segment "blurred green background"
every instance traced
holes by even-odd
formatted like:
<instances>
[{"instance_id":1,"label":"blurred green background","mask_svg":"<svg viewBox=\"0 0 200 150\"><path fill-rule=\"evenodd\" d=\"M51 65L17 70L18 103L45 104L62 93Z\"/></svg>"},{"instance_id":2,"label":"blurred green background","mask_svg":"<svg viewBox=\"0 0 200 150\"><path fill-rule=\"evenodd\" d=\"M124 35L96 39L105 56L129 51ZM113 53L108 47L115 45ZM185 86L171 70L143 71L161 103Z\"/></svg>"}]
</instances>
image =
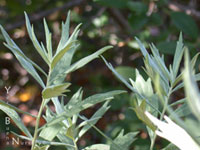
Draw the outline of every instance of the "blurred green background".
<instances>
[{"instance_id":1,"label":"blurred green background","mask_svg":"<svg viewBox=\"0 0 200 150\"><path fill-rule=\"evenodd\" d=\"M146 76L142 68L143 64L142 57L134 36L138 37L148 48L148 43L154 43L161 53L165 54L165 58L168 63L171 63L179 33L183 32L185 45L189 47L192 56L199 51L200 43L199 33L200 17L200 3L196 0L104 0L0 0L0 24L8 31L10 35L23 51L28 56L47 71L45 64L35 50L28 36L24 23L24 10L28 13L31 21L34 25L36 35L40 41L45 41L43 22L43 18L45 17L53 34L53 47L56 47L60 38L61 22L65 20L69 10L71 10L71 23L70 32L72 32L75 26L82 22L81 31L79 37L80 46L73 60L75 61L94 52L101 47L108 45L112 45L115 47L102 55L115 66L118 72L126 78L135 78L135 67ZM3 45L4 39L0 33L0 99L4 100L24 110L36 115L41 101L41 89L31 76L22 68L14 57L7 48ZM131 149L136 150L147 150L150 143L145 127L137 118L131 107L131 100L134 96L130 93L119 96L111 102L111 108L97 124L98 127L113 139L121 129L125 129L126 133L132 131L140 130L137 141L132 145ZM67 76L65 79L72 83L70 90L69 97L81 87L83 87L85 97L95 93L118 89L126 89L112 74L101 59L96 59L85 67ZM5 114L0 111L0 144L0 148L4 150L21 149L23 150L31 148L28 144L21 144L17 145L7 144L6 136L7 132L10 139L13 135L9 131L16 130L14 124L5 125ZM93 129L78 142L81 148L93 143L104 143L108 142ZM22 119L26 125L30 127L30 131L34 129L34 119L25 115L21 115ZM89 118L99 106L97 106L82 112ZM158 139L156 143L156 149L159 149L167 144L167 141ZM183 96L180 91L173 96L173 100ZM7 94L5 87L10 87L9 93ZM196 69L199 69L199 61ZM41 120L41 125L45 121Z\"/></svg>"}]
</instances>

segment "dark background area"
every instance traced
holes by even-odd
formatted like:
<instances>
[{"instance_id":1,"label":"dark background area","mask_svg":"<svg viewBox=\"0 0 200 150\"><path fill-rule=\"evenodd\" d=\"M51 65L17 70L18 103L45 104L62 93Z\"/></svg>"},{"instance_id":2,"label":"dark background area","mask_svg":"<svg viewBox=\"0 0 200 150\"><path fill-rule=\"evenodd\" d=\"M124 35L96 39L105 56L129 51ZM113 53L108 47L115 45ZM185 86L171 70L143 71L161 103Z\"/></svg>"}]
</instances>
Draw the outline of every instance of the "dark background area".
<instances>
[{"instance_id":1,"label":"dark background area","mask_svg":"<svg viewBox=\"0 0 200 150\"><path fill-rule=\"evenodd\" d=\"M200 21L200 0L137 0L65 0L0 0L0 23L7 31L12 38L29 58L30 58L38 64L47 72L47 67L35 50L28 36L24 20L24 10L28 13L31 21L34 25L36 36L41 41L45 41L43 22L43 18L45 17L53 34L53 46L55 49L60 39L61 22L65 20L69 9L71 12L71 19L70 34L77 24L82 23L81 30L79 37L80 46L73 60L74 62L79 59L86 56L107 45L112 45L115 47L104 53L104 57L116 67L117 71L123 75L126 79L131 78L135 79L135 67L146 77L142 68L143 62L141 53L134 37L138 37L145 45L148 49L148 43L154 43L163 55L164 53L167 64L171 63L179 33L182 31L184 38L184 43L190 50L191 56L199 51L200 43L199 31ZM22 68L13 55L3 44L4 40L0 33L0 99L4 100L23 110L36 115L41 102L41 88L27 72ZM134 112L130 107L131 99L131 92L117 97L111 103L111 108L97 124L100 129L113 139L122 128L127 132L140 130L137 141L132 145L132 149L137 150L147 150L150 143L145 127L137 118ZM96 59L81 69L67 76L66 80L72 83L68 97L69 97L81 87L83 87L84 93L84 97L100 92L119 89L126 89L112 74L101 59ZM6 115L0 111L0 148L4 150L21 149L31 149L28 145L24 146L14 145L6 145L6 128L5 119ZM94 130L91 129L79 142L80 148L93 143L103 143L108 142ZM24 123L30 130L34 129L35 120L27 115L21 115L22 119ZM83 111L86 116L90 117L99 106L97 106ZM167 141L158 139L156 143L157 150L167 144ZM184 95L180 92L171 97L174 101ZM9 124L9 131L18 131L13 124ZM7 95L5 87L10 87L9 93ZM199 70L199 60L198 60L196 69ZM45 120L41 120L42 125ZM10 138L14 135L9 134Z\"/></svg>"}]
</instances>

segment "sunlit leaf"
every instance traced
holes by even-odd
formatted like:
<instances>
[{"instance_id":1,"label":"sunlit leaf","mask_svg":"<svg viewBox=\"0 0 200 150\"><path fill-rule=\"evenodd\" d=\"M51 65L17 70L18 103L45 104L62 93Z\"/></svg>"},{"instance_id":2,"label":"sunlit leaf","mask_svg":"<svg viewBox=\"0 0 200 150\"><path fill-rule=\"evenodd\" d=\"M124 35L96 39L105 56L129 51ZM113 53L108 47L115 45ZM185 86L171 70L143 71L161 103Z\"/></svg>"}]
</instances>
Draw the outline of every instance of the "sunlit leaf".
<instances>
[{"instance_id":1,"label":"sunlit leaf","mask_svg":"<svg viewBox=\"0 0 200 150\"><path fill-rule=\"evenodd\" d=\"M0 104L0 110L1 110L9 116L10 118L7 118L9 119L11 118L13 120L19 129L25 133L28 137L32 138L32 136L30 132L28 130L24 125L20 117L15 110L11 108L4 104L5 105ZM11 120L8 121L8 122L9 123Z\"/></svg>"},{"instance_id":2,"label":"sunlit leaf","mask_svg":"<svg viewBox=\"0 0 200 150\"><path fill-rule=\"evenodd\" d=\"M72 84L68 83L64 83L62 84L54 85L46 87L42 92L42 96L45 100L46 99L59 96L63 95L63 93L69 91L65 89L67 88Z\"/></svg>"},{"instance_id":3,"label":"sunlit leaf","mask_svg":"<svg viewBox=\"0 0 200 150\"><path fill-rule=\"evenodd\" d=\"M135 139L135 136L139 133L137 132L130 132L124 135L124 130L121 130L121 131L118 135L114 140L113 142L120 146L122 148L124 149L122 150L129 150L129 147ZM118 150L112 143L110 149L111 150Z\"/></svg>"},{"instance_id":4,"label":"sunlit leaf","mask_svg":"<svg viewBox=\"0 0 200 150\"><path fill-rule=\"evenodd\" d=\"M187 101L191 109L191 110L195 116L196 116L199 121L200 121L200 97L198 87L196 82L195 81L194 75L192 73L192 68L190 66L189 57L189 53L190 52L186 51L185 56L185 67L183 75L184 84L185 88L185 92L187 97Z\"/></svg>"}]
</instances>

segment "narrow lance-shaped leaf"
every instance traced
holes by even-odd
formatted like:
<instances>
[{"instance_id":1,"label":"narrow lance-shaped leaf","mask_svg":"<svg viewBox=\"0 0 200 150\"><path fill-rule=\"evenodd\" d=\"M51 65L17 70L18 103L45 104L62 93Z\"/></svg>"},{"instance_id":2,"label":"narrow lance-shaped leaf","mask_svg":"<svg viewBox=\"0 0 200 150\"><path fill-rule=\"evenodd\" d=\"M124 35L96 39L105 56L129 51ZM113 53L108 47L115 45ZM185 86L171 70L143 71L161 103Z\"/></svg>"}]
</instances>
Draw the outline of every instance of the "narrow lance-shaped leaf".
<instances>
[{"instance_id":1,"label":"narrow lance-shaped leaf","mask_svg":"<svg viewBox=\"0 0 200 150\"><path fill-rule=\"evenodd\" d=\"M162 79L165 83L166 85L168 82L168 80L165 76L162 71L162 69L160 69L158 65L155 61L154 59L156 59L154 57L150 56L146 49L139 39L137 38L135 38L139 46L142 53L146 60L148 60L148 62L151 67L154 71L159 73Z\"/></svg>"},{"instance_id":2,"label":"narrow lance-shaped leaf","mask_svg":"<svg viewBox=\"0 0 200 150\"><path fill-rule=\"evenodd\" d=\"M17 108L17 107L14 106L1 100L0 101L0 105L7 107L16 111L17 112L31 116L35 118L36 118L36 116L22 110Z\"/></svg>"},{"instance_id":3,"label":"narrow lance-shaped leaf","mask_svg":"<svg viewBox=\"0 0 200 150\"><path fill-rule=\"evenodd\" d=\"M69 43L65 48L61 50L56 54L55 55L52 60L51 65L51 69L53 69L60 60L64 55L64 54L73 47L71 47L73 43L74 42L76 41L73 41Z\"/></svg>"},{"instance_id":4,"label":"narrow lance-shaped leaf","mask_svg":"<svg viewBox=\"0 0 200 150\"><path fill-rule=\"evenodd\" d=\"M14 109L12 109L9 107L5 105L0 104L0 110L1 110L5 113L14 121L18 128L26 134L26 136L29 136L27 137L32 138L32 136L28 130L24 125L22 122L22 121L17 113Z\"/></svg>"},{"instance_id":5,"label":"narrow lance-shaped leaf","mask_svg":"<svg viewBox=\"0 0 200 150\"><path fill-rule=\"evenodd\" d=\"M44 87L43 81L41 79L37 73L32 65L33 65L46 76L46 73L36 64L27 57L24 54L20 49L10 37L7 33L3 28L4 27L0 26L2 32L5 39L7 43L6 45L4 42L4 45L12 51L16 57L20 62L22 65L23 67L22 61L25 61L26 63L27 64L23 64L27 66L26 68L28 68L28 66L31 66L31 69L27 70L40 84L40 85Z\"/></svg>"},{"instance_id":6,"label":"narrow lance-shaped leaf","mask_svg":"<svg viewBox=\"0 0 200 150\"><path fill-rule=\"evenodd\" d=\"M43 99L48 99L50 98L60 96L64 94L62 93L69 91L65 89L67 88L72 84L68 83L64 83L62 84L49 86L45 88L42 92L42 95Z\"/></svg>"},{"instance_id":7,"label":"narrow lance-shaped leaf","mask_svg":"<svg viewBox=\"0 0 200 150\"><path fill-rule=\"evenodd\" d=\"M76 36L79 32L79 28L81 25L80 23L75 29L71 36L70 37L61 50L57 51L54 57L53 58L52 62L51 63L51 69L53 69L58 62L64 55L69 49L70 51L71 45L72 45L74 41L73 41Z\"/></svg>"},{"instance_id":8,"label":"narrow lance-shaped leaf","mask_svg":"<svg viewBox=\"0 0 200 150\"><path fill-rule=\"evenodd\" d=\"M113 47L111 46L107 46L103 48L92 54L88 56L83 58L74 64L69 67L65 72L67 74L76 70L82 67L86 64L93 60L93 59L98 58L99 54L100 55L107 50Z\"/></svg>"},{"instance_id":9,"label":"narrow lance-shaped leaf","mask_svg":"<svg viewBox=\"0 0 200 150\"><path fill-rule=\"evenodd\" d=\"M200 122L200 97L198 87L196 82L195 81L194 75L192 73L192 68L190 68L189 55L188 49L185 54L185 67L183 75L185 90L186 95L187 97L187 101L193 113L197 118Z\"/></svg>"},{"instance_id":10,"label":"narrow lance-shaped leaf","mask_svg":"<svg viewBox=\"0 0 200 150\"><path fill-rule=\"evenodd\" d=\"M154 56L153 58L152 58L159 68L165 77L170 81L173 79L171 77L169 71L166 66L164 62L164 61L163 57L162 59L159 53L157 48L156 48L154 44L153 43L150 47L152 52Z\"/></svg>"},{"instance_id":11,"label":"narrow lance-shaped leaf","mask_svg":"<svg viewBox=\"0 0 200 150\"><path fill-rule=\"evenodd\" d=\"M27 30L30 38L35 48L41 56L45 62L49 65L49 62L46 51L42 48L37 39L34 32L33 25L32 28L27 14L25 12L25 17Z\"/></svg>"},{"instance_id":12,"label":"narrow lance-shaped leaf","mask_svg":"<svg viewBox=\"0 0 200 150\"><path fill-rule=\"evenodd\" d=\"M51 62L52 56L52 34L50 32L47 24L45 19L45 17L43 22L44 22L45 33L46 41L46 48L48 52L48 58Z\"/></svg>"},{"instance_id":13,"label":"narrow lance-shaped leaf","mask_svg":"<svg viewBox=\"0 0 200 150\"><path fill-rule=\"evenodd\" d=\"M77 104L70 106L65 107L65 112L64 112L58 115L60 116L64 116L71 117L75 114L77 114L81 111L90 107L98 103L108 100L113 99L113 96L124 93L126 92L121 90L115 90L117 91L112 91L104 93L94 95L87 98Z\"/></svg>"},{"instance_id":14,"label":"narrow lance-shaped leaf","mask_svg":"<svg viewBox=\"0 0 200 150\"><path fill-rule=\"evenodd\" d=\"M78 134L78 138L79 138L83 135L92 127L91 124L93 125L96 124L97 121L102 117L109 108L109 106L107 106L109 102L108 100L107 102L105 102L103 106L99 109L98 108L98 112L97 110L94 115L90 118L92 120L94 118L100 118L98 119L96 119L90 122L90 124L85 125L80 131Z\"/></svg>"},{"instance_id":15,"label":"narrow lance-shaped leaf","mask_svg":"<svg viewBox=\"0 0 200 150\"><path fill-rule=\"evenodd\" d=\"M162 113L158 110L158 109L154 107L155 106L151 104L149 100L142 95L133 87L118 73L116 71L111 64L107 62L103 56L100 57L104 60L104 61L107 66L114 74L118 79L128 87L131 91L135 93L140 97L142 98L140 99L145 99L146 101L149 105L150 106L160 114Z\"/></svg>"},{"instance_id":16,"label":"narrow lance-shaped leaf","mask_svg":"<svg viewBox=\"0 0 200 150\"><path fill-rule=\"evenodd\" d=\"M57 76L53 78L51 77L49 82L51 83L54 82L64 75L65 75L78 69L82 67L88 63L96 58L100 57L98 56L100 55L107 50L113 47L111 46L107 46L90 55L83 58L77 62L73 64L70 66L66 67L64 72L61 73L56 75Z\"/></svg>"},{"instance_id":17,"label":"narrow lance-shaped leaf","mask_svg":"<svg viewBox=\"0 0 200 150\"><path fill-rule=\"evenodd\" d=\"M18 59L20 63L24 68L25 70L26 68L26 71L30 73L38 82L39 84L40 82L40 84L44 89L45 86L42 80L38 74L35 69L32 65L32 64L27 61L25 60L27 59L25 59L20 55L14 51L12 51L13 50L13 48L6 44L3 44L8 48L15 54L15 55L17 59Z\"/></svg>"},{"instance_id":18,"label":"narrow lance-shaped leaf","mask_svg":"<svg viewBox=\"0 0 200 150\"><path fill-rule=\"evenodd\" d=\"M36 143L46 145L50 145L61 146L65 146L70 148L71 147L75 148L73 147L75 146L70 144L58 142L52 142L44 140L36 140ZM11 131L12 133L20 138L26 140L31 141L34 139L21 135L19 135Z\"/></svg>"},{"instance_id":19,"label":"narrow lance-shaped leaf","mask_svg":"<svg viewBox=\"0 0 200 150\"><path fill-rule=\"evenodd\" d=\"M61 38L57 48L56 52L58 52L62 49L64 48L65 43L67 43L69 36L69 32L70 18L70 12L68 12L68 15L65 23L62 23L62 29Z\"/></svg>"},{"instance_id":20,"label":"narrow lance-shaped leaf","mask_svg":"<svg viewBox=\"0 0 200 150\"><path fill-rule=\"evenodd\" d=\"M180 33L179 40L177 43L175 54L173 62L173 67L174 77L178 76L177 75L178 69L180 65L181 60L183 55L184 50L183 47L183 42L182 33Z\"/></svg>"}]
</instances>

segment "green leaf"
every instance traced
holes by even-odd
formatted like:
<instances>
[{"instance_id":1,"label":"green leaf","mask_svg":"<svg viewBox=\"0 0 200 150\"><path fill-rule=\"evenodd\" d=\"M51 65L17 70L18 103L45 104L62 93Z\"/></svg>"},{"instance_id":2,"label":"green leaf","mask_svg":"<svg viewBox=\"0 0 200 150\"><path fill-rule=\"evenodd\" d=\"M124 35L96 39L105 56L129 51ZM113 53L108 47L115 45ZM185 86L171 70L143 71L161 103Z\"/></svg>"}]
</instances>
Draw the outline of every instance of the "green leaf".
<instances>
[{"instance_id":1,"label":"green leaf","mask_svg":"<svg viewBox=\"0 0 200 150\"><path fill-rule=\"evenodd\" d=\"M115 69L117 73L118 73L127 81L130 79L128 78L135 79L135 71L132 67L126 66L118 66L120 67L116 67Z\"/></svg>"},{"instance_id":2,"label":"green leaf","mask_svg":"<svg viewBox=\"0 0 200 150\"><path fill-rule=\"evenodd\" d=\"M159 74L162 76L163 75L165 79L168 79L170 81L173 79L170 75L169 71L166 66L164 60L164 56L161 57L158 50L153 43L151 46L150 44L150 47L154 57L152 57L152 59L161 71L162 74Z\"/></svg>"},{"instance_id":3,"label":"green leaf","mask_svg":"<svg viewBox=\"0 0 200 150\"><path fill-rule=\"evenodd\" d=\"M191 63L191 67L194 68L195 68L196 63L198 58L200 54L199 52L192 58Z\"/></svg>"},{"instance_id":4,"label":"green leaf","mask_svg":"<svg viewBox=\"0 0 200 150\"><path fill-rule=\"evenodd\" d=\"M105 144L95 144L90 146L89 146L81 150L110 150L110 146Z\"/></svg>"},{"instance_id":5,"label":"green leaf","mask_svg":"<svg viewBox=\"0 0 200 150\"><path fill-rule=\"evenodd\" d=\"M50 60L51 62L52 56L52 34L50 32L47 24L45 19L45 17L43 21L44 23L45 32L46 42L46 48L48 52L48 60Z\"/></svg>"},{"instance_id":6,"label":"green leaf","mask_svg":"<svg viewBox=\"0 0 200 150\"><path fill-rule=\"evenodd\" d=\"M97 122L105 113L110 107L111 106L107 106L109 102L108 100L107 102L105 102L103 106L95 112L92 116L92 117L87 121L92 120L94 121L90 121L90 124L86 124L79 132L78 134L78 138L82 137L82 135L83 135L92 127L91 124L93 125L97 123ZM98 118L99 119L94 119L94 118Z\"/></svg>"},{"instance_id":7,"label":"green leaf","mask_svg":"<svg viewBox=\"0 0 200 150\"><path fill-rule=\"evenodd\" d=\"M179 40L177 43L175 54L173 62L173 67L174 77L178 76L177 75L177 74L180 64L183 54L184 51L183 46L183 42L182 33L180 33Z\"/></svg>"},{"instance_id":8,"label":"green leaf","mask_svg":"<svg viewBox=\"0 0 200 150\"><path fill-rule=\"evenodd\" d=\"M107 62L103 56L100 57L104 60L104 61L107 66L114 74L118 79L128 87L131 91L135 93L141 98L146 100L146 101L149 105L150 106L155 110L156 110L156 112L160 113L161 115L161 113L155 106L154 108L154 104L153 106L150 101L142 95L133 87L118 73L116 71L111 64Z\"/></svg>"},{"instance_id":9,"label":"green leaf","mask_svg":"<svg viewBox=\"0 0 200 150\"><path fill-rule=\"evenodd\" d=\"M21 50L10 37L7 33L0 24L1 33L2 32L5 39L7 43L7 45L8 45L13 49L9 49L15 54L15 53L19 53L17 54L20 55L30 63L34 66L42 73L46 76L48 75L40 68L40 67L27 57L25 55Z\"/></svg>"},{"instance_id":10,"label":"green leaf","mask_svg":"<svg viewBox=\"0 0 200 150\"><path fill-rule=\"evenodd\" d=\"M129 150L129 147L135 139L134 140L135 136L139 133L137 132L130 132L124 135L124 130L121 130L121 131L118 135L114 140L113 142L117 144L118 145L124 149L122 150ZM113 144L111 144L110 150L117 150Z\"/></svg>"},{"instance_id":11,"label":"green leaf","mask_svg":"<svg viewBox=\"0 0 200 150\"><path fill-rule=\"evenodd\" d=\"M72 46L73 41L69 43L68 42L68 46L67 44L66 47L58 52L59 53L56 53L52 60L51 65L51 69L53 69L60 60L64 55L64 54L72 48L71 46Z\"/></svg>"},{"instance_id":12,"label":"green leaf","mask_svg":"<svg viewBox=\"0 0 200 150\"><path fill-rule=\"evenodd\" d=\"M167 79L161 70L158 65L159 64L155 62L154 58L150 56L145 47L138 38L135 37L136 40L139 46L142 53L145 58L146 62L147 63L148 62L149 64L148 65L153 69L156 73L160 73L159 74L164 82L165 82L166 86L168 84L168 80ZM156 49L156 53L158 53L157 51ZM156 57L155 55L154 57ZM146 65L147 65L146 63L145 66Z\"/></svg>"},{"instance_id":13,"label":"green leaf","mask_svg":"<svg viewBox=\"0 0 200 150\"><path fill-rule=\"evenodd\" d=\"M52 142L44 140L36 140L36 143L45 145L49 145L62 146L66 146L68 148L74 148L74 145L73 145L66 143L56 142ZM34 139L25 136L19 135L11 131L14 135L18 136L19 138L31 141Z\"/></svg>"},{"instance_id":14,"label":"green leaf","mask_svg":"<svg viewBox=\"0 0 200 150\"><path fill-rule=\"evenodd\" d=\"M48 145L46 145L41 147L39 146L35 146L33 150L49 150L47 149L51 146Z\"/></svg>"},{"instance_id":15,"label":"green leaf","mask_svg":"<svg viewBox=\"0 0 200 150\"><path fill-rule=\"evenodd\" d=\"M132 11L138 14L145 13L148 11L148 7L145 3L137 1L130 1L127 3L127 7Z\"/></svg>"},{"instance_id":16,"label":"green leaf","mask_svg":"<svg viewBox=\"0 0 200 150\"><path fill-rule=\"evenodd\" d=\"M66 74L64 73L70 66L72 58L78 46L79 45L73 45L73 47L68 51L64 54L64 55L58 62L51 73L50 77L50 81L51 85L53 81L54 84L58 84L63 83L64 80L66 76Z\"/></svg>"},{"instance_id":17,"label":"green leaf","mask_svg":"<svg viewBox=\"0 0 200 150\"><path fill-rule=\"evenodd\" d=\"M143 28L144 28L144 26L148 24L149 19L146 14L142 14L134 15L136 14L133 15L132 13L128 19L129 22L133 30L139 30Z\"/></svg>"},{"instance_id":18,"label":"green leaf","mask_svg":"<svg viewBox=\"0 0 200 150\"><path fill-rule=\"evenodd\" d=\"M179 117L184 117L189 115L190 113L191 115L191 111L187 103L185 103L183 104L176 109L173 113L177 113L175 114ZM174 115L172 114L171 114L170 117Z\"/></svg>"},{"instance_id":19,"label":"green leaf","mask_svg":"<svg viewBox=\"0 0 200 150\"><path fill-rule=\"evenodd\" d=\"M18 60L23 67L35 78L42 87L45 87L43 82L42 80L32 65L32 64L39 70L46 75L42 69L28 58L24 54L20 49L9 36L5 30L4 30L2 26L0 26L2 32L5 39L7 43L8 44L4 43L4 44L7 48L11 50Z\"/></svg>"},{"instance_id":20,"label":"green leaf","mask_svg":"<svg viewBox=\"0 0 200 150\"><path fill-rule=\"evenodd\" d=\"M40 132L39 136L48 141L52 141L56 136L62 128L63 127L60 123L60 122L57 123L52 125L45 128L42 128L44 129Z\"/></svg>"},{"instance_id":21,"label":"green leaf","mask_svg":"<svg viewBox=\"0 0 200 150\"><path fill-rule=\"evenodd\" d=\"M71 46L75 46L73 45L72 45L74 41L74 39L76 39L80 30L79 31L79 27L82 25L80 23L75 29L74 31L68 40L64 45L61 50L57 51L54 57L53 58L52 62L51 63L51 69L53 69L58 62L64 55L67 51L71 49Z\"/></svg>"},{"instance_id":22,"label":"green leaf","mask_svg":"<svg viewBox=\"0 0 200 150\"><path fill-rule=\"evenodd\" d=\"M198 31L199 33L198 27L196 23L192 17L182 12L172 12L170 15L170 16L172 20L172 21L177 28L182 31L189 36L194 39L196 39L198 36Z\"/></svg>"},{"instance_id":23,"label":"green leaf","mask_svg":"<svg viewBox=\"0 0 200 150\"><path fill-rule=\"evenodd\" d=\"M64 94L62 93L69 91L65 89L67 88L72 84L68 83L64 83L62 84L49 86L45 88L42 92L42 95L43 99L48 99L50 98L60 96Z\"/></svg>"},{"instance_id":24,"label":"green leaf","mask_svg":"<svg viewBox=\"0 0 200 150\"><path fill-rule=\"evenodd\" d=\"M36 82L37 80L39 84L44 88L45 86L42 80L38 74L35 69L30 62L29 62L16 52L16 49L12 49L14 48L9 46L10 45L5 44L4 45L12 51L15 55L18 60L25 70L31 74L36 80Z\"/></svg>"},{"instance_id":25,"label":"green leaf","mask_svg":"<svg viewBox=\"0 0 200 150\"><path fill-rule=\"evenodd\" d=\"M5 103L4 101L0 100L0 105L7 107L16 111L20 113L28 115L33 117L36 118L36 116L22 110L17 108L17 107L14 106L9 104L10 103Z\"/></svg>"},{"instance_id":26,"label":"green leaf","mask_svg":"<svg viewBox=\"0 0 200 150\"><path fill-rule=\"evenodd\" d=\"M82 67L91 61L96 58L98 58L99 54L100 55L109 49L113 48L111 47L113 46L107 46L103 48L92 54L88 56L83 58L74 64L69 67L65 72L67 74L76 70Z\"/></svg>"},{"instance_id":27,"label":"green leaf","mask_svg":"<svg viewBox=\"0 0 200 150\"><path fill-rule=\"evenodd\" d=\"M160 51L161 52L165 54L167 54L174 55L176 46L176 42L174 41L169 41L171 42L165 41L161 42L160 42L156 45L157 47Z\"/></svg>"},{"instance_id":28,"label":"green leaf","mask_svg":"<svg viewBox=\"0 0 200 150\"><path fill-rule=\"evenodd\" d=\"M136 107L132 109L136 112L137 117L147 125L151 130L155 131L156 129L156 127L150 120L146 115L145 113L146 109L146 102L143 100L141 104L139 105L141 106L134 106Z\"/></svg>"},{"instance_id":29,"label":"green leaf","mask_svg":"<svg viewBox=\"0 0 200 150\"><path fill-rule=\"evenodd\" d=\"M27 14L26 13L25 11L25 17L27 30L30 38L35 48L46 63L49 65L50 63L48 59L48 57L46 51L42 48L37 39L34 32L33 25L32 28Z\"/></svg>"},{"instance_id":30,"label":"green leaf","mask_svg":"<svg viewBox=\"0 0 200 150\"><path fill-rule=\"evenodd\" d=\"M196 82L195 81L194 75L192 73L192 68L190 66L189 58L189 54L188 50L186 50L185 57L185 67L183 75L183 79L184 83L185 91L187 97L187 101L191 110L195 116L196 116L199 121L200 121L200 97L198 87Z\"/></svg>"},{"instance_id":31,"label":"green leaf","mask_svg":"<svg viewBox=\"0 0 200 150\"><path fill-rule=\"evenodd\" d=\"M66 43L67 43L69 36L69 32L70 18L70 12L69 10L67 18L65 23L62 22L62 29L61 38L57 48L56 52L58 52L62 49L64 48L65 44Z\"/></svg>"},{"instance_id":32,"label":"green leaf","mask_svg":"<svg viewBox=\"0 0 200 150\"><path fill-rule=\"evenodd\" d=\"M127 91L117 90L116 91L112 91L104 93L94 95L89 97L78 103L74 105L67 105L67 107L65 107L65 112L64 112L58 115L61 116L65 116L70 117L74 115L74 114L78 114L79 112L92 106L98 103L108 100L113 99L113 96L124 93Z\"/></svg>"},{"instance_id":33,"label":"green leaf","mask_svg":"<svg viewBox=\"0 0 200 150\"><path fill-rule=\"evenodd\" d=\"M31 138L32 138L32 136L30 132L28 130L24 125L21 119L17 113L16 111L5 105L0 104L0 110L1 110L9 116L15 123L19 129L25 133L25 135L26 135Z\"/></svg>"}]
</instances>

